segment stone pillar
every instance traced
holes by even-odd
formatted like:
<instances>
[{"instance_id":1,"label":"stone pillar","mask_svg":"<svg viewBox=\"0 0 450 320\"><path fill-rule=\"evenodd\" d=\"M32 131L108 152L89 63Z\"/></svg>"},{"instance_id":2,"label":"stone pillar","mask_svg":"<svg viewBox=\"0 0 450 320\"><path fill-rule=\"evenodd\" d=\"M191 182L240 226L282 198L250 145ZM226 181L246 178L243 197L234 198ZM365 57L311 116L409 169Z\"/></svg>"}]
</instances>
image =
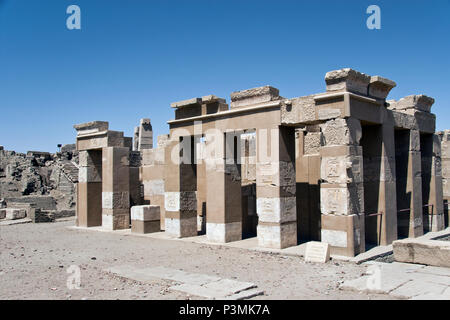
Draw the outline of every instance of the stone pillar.
<instances>
[{"instance_id":1,"label":"stone pillar","mask_svg":"<svg viewBox=\"0 0 450 320\"><path fill-rule=\"evenodd\" d=\"M422 195L421 161L420 144L420 133L416 130L402 130L395 133L396 153L396 171L397 193L397 211L398 237L413 238L423 235L423 218Z\"/></svg>"},{"instance_id":2,"label":"stone pillar","mask_svg":"<svg viewBox=\"0 0 450 320\"><path fill-rule=\"evenodd\" d=\"M88 151L79 151L79 181L77 185L77 226L84 227L92 227L102 225L102 150L90 150Z\"/></svg>"},{"instance_id":3,"label":"stone pillar","mask_svg":"<svg viewBox=\"0 0 450 320\"><path fill-rule=\"evenodd\" d=\"M395 240L397 240L397 214L396 191L395 149L394 132L393 121L387 118L381 126L382 151L381 156L379 200L378 212L384 214L378 217L378 224L381 225L381 234L379 236L379 245L389 245Z\"/></svg>"},{"instance_id":4,"label":"stone pillar","mask_svg":"<svg viewBox=\"0 0 450 320\"><path fill-rule=\"evenodd\" d=\"M222 243L240 240L242 239L242 214L240 152L240 136L241 132L226 132L222 138L212 140L208 134L207 139L207 149L211 151L211 143L216 144L216 149L220 152L214 152L213 158L206 159L207 207L207 217L206 232L208 240Z\"/></svg>"},{"instance_id":5,"label":"stone pillar","mask_svg":"<svg viewBox=\"0 0 450 320\"><path fill-rule=\"evenodd\" d=\"M130 191L129 180L130 182L129 155L130 151L129 148L119 147L103 147L102 166L103 164L102 175L102 226L108 230L127 229L130 227Z\"/></svg>"},{"instance_id":6,"label":"stone pillar","mask_svg":"<svg viewBox=\"0 0 450 320\"><path fill-rule=\"evenodd\" d=\"M320 149L321 161L321 176L322 182L320 186L321 226L321 241L329 243L333 254L348 256L354 256L365 251L364 203L363 160L362 148L359 144L362 132L360 121L354 118L331 120L321 125L323 137L323 145Z\"/></svg>"},{"instance_id":7,"label":"stone pillar","mask_svg":"<svg viewBox=\"0 0 450 320\"><path fill-rule=\"evenodd\" d=\"M140 122L138 138L138 150L141 151L147 149L152 149L153 147L153 133L151 124L150 119L141 119Z\"/></svg>"},{"instance_id":8,"label":"stone pillar","mask_svg":"<svg viewBox=\"0 0 450 320\"><path fill-rule=\"evenodd\" d=\"M257 129L257 136L256 190L257 194L257 212L259 220L257 230L257 234L259 246L273 248L285 248L297 244L296 199L295 153L295 129L288 127L280 127L269 129Z\"/></svg>"},{"instance_id":9,"label":"stone pillar","mask_svg":"<svg viewBox=\"0 0 450 320\"><path fill-rule=\"evenodd\" d=\"M444 207L444 213L445 227L449 227L450 215L450 210L449 206L450 198L450 130L445 130L439 134L441 141L441 156L442 178L443 191Z\"/></svg>"},{"instance_id":10,"label":"stone pillar","mask_svg":"<svg viewBox=\"0 0 450 320\"><path fill-rule=\"evenodd\" d=\"M194 162L195 150L194 138L190 136L184 136L169 141L165 149L166 169L165 180L165 232L174 237L191 237L197 235L197 207L196 190L197 186L196 167Z\"/></svg>"},{"instance_id":11,"label":"stone pillar","mask_svg":"<svg viewBox=\"0 0 450 320\"><path fill-rule=\"evenodd\" d=\"M438 135L434 134L430 135L422 135L423 140L421 146L426 150L422 155L422 168L424 169L425 181L430 185L423 188L424 192L423 203L424 201L424 226L425 232L434 231L432 232L443 230L445 224L443 202L443 190L441 160L441 143Z\"/></svg>"}]
</instances>

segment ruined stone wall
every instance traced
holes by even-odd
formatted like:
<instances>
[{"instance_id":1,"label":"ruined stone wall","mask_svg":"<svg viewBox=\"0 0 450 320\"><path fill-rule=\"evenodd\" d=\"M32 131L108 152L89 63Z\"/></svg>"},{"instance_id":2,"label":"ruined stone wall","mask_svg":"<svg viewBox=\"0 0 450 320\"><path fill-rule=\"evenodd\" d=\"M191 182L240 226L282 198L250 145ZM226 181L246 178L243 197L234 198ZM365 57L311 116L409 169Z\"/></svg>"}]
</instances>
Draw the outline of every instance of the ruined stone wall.
<instances>
[{"instance_id":1,"label":"ruined stone wall","mask_svg":"<svg viewBox=\"0 0 450 320\"><path fill-rule=\"evenodd\" d=\"M4 199L5 206L8 208L30 207L44 211L47 216L51 215L55 218L74 215L76 199L75 192L75 184L78 179L78 154L75 150L73 145L65 145L61 150L61 152L54 154L43 152L30 151L25 154L12 151L0 150L0 199ZM27 209L28 217L34 213Z\"/></svg>"}]
</instances>

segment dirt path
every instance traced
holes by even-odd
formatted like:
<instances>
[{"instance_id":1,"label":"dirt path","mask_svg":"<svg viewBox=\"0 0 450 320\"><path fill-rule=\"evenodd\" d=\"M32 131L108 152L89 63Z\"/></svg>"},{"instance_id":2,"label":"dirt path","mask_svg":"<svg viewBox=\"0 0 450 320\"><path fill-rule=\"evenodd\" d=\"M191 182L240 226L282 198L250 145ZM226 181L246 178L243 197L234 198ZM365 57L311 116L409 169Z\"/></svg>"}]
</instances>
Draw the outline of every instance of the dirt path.
<instances>
[{"instance_id":1,"label":"dirt path","mask_svg":"<svg viewBox=\"0 0 450 320\"><path fill-rule=\"evenodd\" d=\"M195 299L184 294L168 291L173 282L162 280L156 280L151 283L141 283L116 277L104 271L105 268L127 264L139 267L155 267L160 266L174 268L188 272L215 275L225 278L254 283L266 294L253 299L390 299L388 295L371 295L354 292L340 291L337 286L344 280L357 278L365 272L365 267L343 262L330 262L325 265L305 263L301 258L276 255L239 249L176 241L117 235L117 234L70 229L66 227L74 225L72 220L65 222L0 226L0 299ZM67 289L68 267L75 264L81 268L81 289Z\"/></svg>"}]
</instances>

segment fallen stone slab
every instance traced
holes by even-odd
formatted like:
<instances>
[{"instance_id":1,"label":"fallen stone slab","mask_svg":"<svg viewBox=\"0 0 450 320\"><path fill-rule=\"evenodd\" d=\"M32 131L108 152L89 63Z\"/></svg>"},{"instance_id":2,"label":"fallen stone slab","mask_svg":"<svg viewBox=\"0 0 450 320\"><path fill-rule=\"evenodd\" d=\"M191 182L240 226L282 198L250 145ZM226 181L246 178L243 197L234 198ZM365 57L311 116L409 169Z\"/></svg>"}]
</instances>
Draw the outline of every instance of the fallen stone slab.
<instances>
[{"instance_id":1,"label":"fallen stone slab","mask_svg":"<svg viewBox=\"0 0 450 320\"><path fill-rule=\"evenodd\" d=\"M170 287L171 290L182 292L191 295L202 297L209 299L213 299L222 300L226 299L233 300L240 300L245 299L259 295L263 294L263 292L253 288L257 287L254 284L245 282L241 282L227 279L223 279L218 281L209 283L201 286L200 285L184 284Z\"/></svg>"},{"instance_id":2,"label":"fallen stone slab","mask_svg":"<svg viewBox=\"0 0 450 320\"><path fill-rule=\"evenodd\" d=\"M401 298L405 298L409 299L416 296L422 296L426 295L431 294L438 296L442 295L448 286L440 284L433 283L422 279L416 279L418 280L413 280L406 283L397 288L390 293L390 295Z\"/></svg>"},{"instance_id":3,"label":"fallen stone slab","mask_svg":"<svg viewBox=\"0 0 450 320\"><path fill-rule=\"evenodd\" d=\"M405 239L403 240L398 240L393 242L394 260L401 262L412 263L443 267L450 267L450 241L429 240L419 239Z\"/></svg>"}]
</instances>

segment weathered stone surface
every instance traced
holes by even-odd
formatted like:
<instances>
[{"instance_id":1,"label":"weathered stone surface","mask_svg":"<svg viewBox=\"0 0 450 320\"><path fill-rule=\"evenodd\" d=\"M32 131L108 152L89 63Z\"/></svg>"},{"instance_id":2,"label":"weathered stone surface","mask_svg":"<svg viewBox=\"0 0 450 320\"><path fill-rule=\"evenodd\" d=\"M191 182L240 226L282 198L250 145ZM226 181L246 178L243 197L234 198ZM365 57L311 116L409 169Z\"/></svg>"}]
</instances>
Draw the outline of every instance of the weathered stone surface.
<instances>
[{"instance_id":1,"label":"weathered stone surface","mask_svg":"<svg viewBox=\"0 0 450 320\"><path fill-rule=\"evenodd\" d=\"M139 130L138 135L138 141L137 150L140 151L147 149L152 149L153 147L153 133L151 124L151 120L147 118L145 118L140 120Z\"/></svg>"},{"instance_id":2,"label":"weathered stone surface","mask_svg":"<svg viewBox=\"0 0 450 320\"><path fill-rule=\"evenodd\" d=\"M106 131L107 131L109 127L109 123L104 121L94 121L85 123L82 124L74 125L74 128L77 132L78 136L79 136Z\"/></svg>"},{"instance_id":3,"label":"weathered stone surface","mask_svg":"<svg viewBox=\"0 0 450 320\"><path fill-rule=\"evenodd\" d=\"M190 99L184 100L172 103L171 102L171 107L174 108L181 108L190 106L194 105L198 105L201 104L202 100L201 98L192 98Z\"/></svg>"},{"instance_id":4,"label":"weathered stone surface","mask_svg":"<svg viewBox=\"0 0 450 320\"><path fill-rule=\"evenodd\" d=\"M223 243L231 242L234 241L238 241L242 239L242 222L234 222L230 223L206 223L206 233L208 241Z\"/></svg>"},{"instance_id":5,"label":"weathered stone surface","mask_svg":"<svg viewBox=\"0 0 450 320\"><path fill-rule=\"evenodd\" d=\"M308 96L290 99L285 101L281 106L281 123L289 125L290 124L294 124L311 122L316 121L316 107L314 99L315 95Z\"/></svg>"},{"instance_id":6,"label":"weathered stone surface","mask_svg":"<svg viewBox=\"0 0 450 320\"><path fill-rule=\"evenodd\" d=\"M231 109L246 106L252 105L260 103L268 102L280 99L279 94L279 89L269 86L263 86L265 87L260 87L239 91L231 93Z\"/></svg>"},{"instance_id":7,"label":"weathered stone surface","mask_svg":"<svg viewBox=\"0 0 450 320\"><path fill-rule=\"evenodd\" d=\"M159 206L151 205L143 205L139 206L135 206L131 207L131 220L147 221L151 221L160 220L160 208Z\"/></svg>"},{"instance_id":8,"label":"weathered stone surface","mask_svg":"<svg viewBox=\"0 0 450 320\"><path fill-rule=\"evenodd\" d=\"M431 108L435 101L434 99L425 95L410 95L399 100L395 102L394 101L390 101L389 109L396 110L416 110L430 113Z\"/></svg>"},{"instance_id":9,"label":"weathered stone surface","mask_svg":"<svg viewBox=\"0 0 450 320\"><path fill-rule=\"evenodd\" d=\"M333 145L358 145L362 135L362 131L360 121L356 119L352 118L346 119L337 119L328 121L320 126L323 134L323 141L324 145L328 146Z\"/></svg>"},{"instance_id":10,"label":"weathered stone surface","mask_svg":"<svg viewBox=\"0 0 450 320\"><path fill-rule=\"evenodd\" d=\"M364 95L368 95L368 87L371 79L369 75L364 74L349 68L343 68L345 69L336 70L328 72L325 77L327 91L331 92L342 91L346 91Z\"/></svg>"},{"instance_id":11,"label":"weathered stone surface","mask_svg":"<svg viewBox=\"0 0 450 320\"><path fill-rule=\"evenodd\" d=\"M1 209L2 212L4 212L5 218L7 220L11 220L22 219L26 217L26 211L23 209L7 208L5 209Z\"/></svg>"},{"instance_id":12,"label":"weathered stone surface","mask_svg":"<svg viewBox=\"0 0 450 320\"><path fill-rule=\"evenodd\" d=\"M312 241L307 243L307 245L305 253L305 261L308 262L312 262L323 263L327 262L330 258L330 248L329 243Z\"/></svg>"},{"instance_id":13,"label":"weathered stone surface","mask_svg":"<svg viewBox=\"0 0 450 320\"><path fill-rule=\"evenodd\" d=\"M379 99L386 99L389 93L396 85L397 84L393 81L379 76L373 76L370 78L369 91L369 96Z\"/></svg>"},{"instance_id":14,"label":"weathered stone surface","mask_svg":"<svg viewBox=\"0 0 450 320\"><path fill-rule=\"evenodd\" d=\"M318 154L319 154L321 145L322 145L322 133L318 132L309 132L305 135L304 142L304 150L303 150L305 155Z\"/></svg>"},{"instance_id":15,"label":"weathered stone surface","mask_svg":"<svg viewBox=\"0 0 450 320\"><path fill-rule=\"evenodd\" d=\"M401 262L422 264L441 267L450 267L450 242L446 241L416 239L415 239L406 239L394 241L393 246L394 256L395 260Z\"/></svg>"}]
</instances>

